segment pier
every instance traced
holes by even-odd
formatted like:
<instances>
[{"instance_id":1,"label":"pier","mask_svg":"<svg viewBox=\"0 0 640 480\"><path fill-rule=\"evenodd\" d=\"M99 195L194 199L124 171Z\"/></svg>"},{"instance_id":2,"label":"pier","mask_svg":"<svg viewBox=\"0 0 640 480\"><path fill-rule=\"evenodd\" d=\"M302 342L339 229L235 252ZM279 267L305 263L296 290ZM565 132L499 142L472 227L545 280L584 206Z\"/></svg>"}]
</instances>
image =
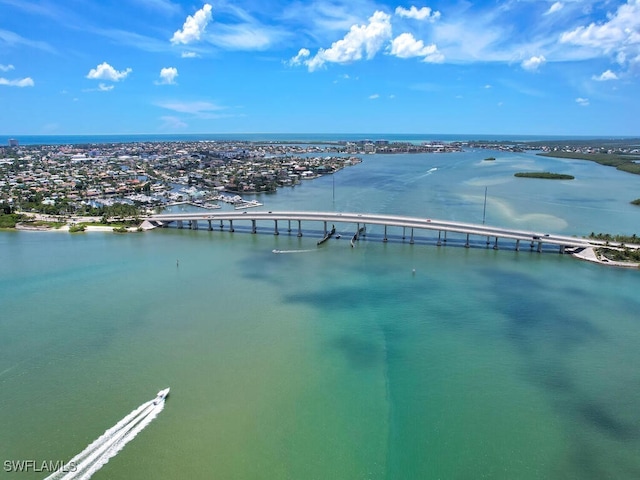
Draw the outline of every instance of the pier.
<instances>
[{"instance_id":1,"label":"pier","mask_svg":"<svg viewBox=\"0 0 640 480\"><path fill-rule=\"evenodd\" d=\"M549 251L549 248L560 253L571 250L603 246L605 242L563 235L541 232L513 229L480 224L449 221L426 218L389 215L341 212L289 211L276 212L252 211L245 211L239 212L210 212L157 214L147 217L142 224L142 229L150 229L167 226L174 223L180 228L199 229L201 224L206 224L208 230L213 230L213 224L218 223L220 230L224 230L224 225L228 225L227 230L233 232L239 225L246 224L251 233L258 233L258 230L280 235L279 222L287 222L287 233L292 234L291 222L297 223L297 237L303 237L303 222L309 226L306 231L319 230L311 226L319 223L324 226L325 236L327 223L343 225L342 231L350 231L351 225L356 239L366 226L375 225L382 227L381 242L389 242L395 228L397 237L404 242L409 234L409 243L413 244L422 239L441 247L453 243L469 248L473 246L483 246L497 250L503 248L519 251L525 249L538 252Z\"/></svg>"}]
</instances>

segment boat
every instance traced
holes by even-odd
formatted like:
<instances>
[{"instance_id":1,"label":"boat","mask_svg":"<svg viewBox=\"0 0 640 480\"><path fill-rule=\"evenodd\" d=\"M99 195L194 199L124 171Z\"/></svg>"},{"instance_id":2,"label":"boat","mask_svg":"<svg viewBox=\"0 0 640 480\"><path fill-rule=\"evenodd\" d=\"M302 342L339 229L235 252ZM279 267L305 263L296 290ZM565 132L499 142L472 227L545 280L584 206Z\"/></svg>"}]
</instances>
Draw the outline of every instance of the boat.
<instances>
[{"instance_id":1,"label":"boat","mask_svg":"<svg viewBox=\"0 0 640 480\"><path fill-rule=\"evenodd\" d=\"M155 399L153 400L153 404L156 405L160 403L161 401L165 400L168 395L169 395L170 389L171 388L165 388L167 389L160 390L157 395Z\"/></svg>"},{"instance_id":2,"label":"boat","mask_svg":"<svg viewBox=\"0 0 640 480\"><path fill-rule=\"evenodd\" d=\"M332 231L327 232L323 238L317 242L317 245L320 245L328 240L334 235L336 231L335 226L333 226L331 230Z\"/></svg>"}]
</instances>

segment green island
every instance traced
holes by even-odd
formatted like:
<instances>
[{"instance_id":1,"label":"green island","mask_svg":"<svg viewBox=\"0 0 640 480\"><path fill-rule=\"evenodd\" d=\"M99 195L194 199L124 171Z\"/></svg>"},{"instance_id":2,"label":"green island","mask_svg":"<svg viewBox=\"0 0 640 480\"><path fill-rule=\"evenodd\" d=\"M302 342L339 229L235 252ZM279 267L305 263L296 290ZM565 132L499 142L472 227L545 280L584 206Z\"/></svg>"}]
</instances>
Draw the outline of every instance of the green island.
<instances>
[{"instance_id":1,"label":"green island","mask_svg":"<svg viewBox=\"0 0 640 480\"><path fill-rule=\"evenodd\" d=\"M640 174L640 155L623 152L618 152L614 151L610 153L606 152L591 153L575 151L550 151L537 154L543 156L559 158L575 159L592 161L602 165L614 167L619 170L634 174Z\"/></svg>"},{"instance_id":2,"label":"green island","mask_svg":"<svg viewBox=\"0 0 640 480\"><path fill-rule=\"evenodd\" d=\"M483 160L485 161L494 161L497 159L494 157L488 157Z\"/></svg>"},{"instance_id":3,"label":"green island","mask_svg":"<svg viewBox=\"0 0 640 480\"><path fill-rule=\"evenodd\" d=\"M515 177L528 178L550 179L563 180L572 180L576 177L566 174L562 174L547 172L518 172L514 174Z\"/></svg>"},{"instance_id":4,"label":"green island","mask_svg":"<svg viewBox=\"0 0 640 480\"><path fill-rule=\"evenodd\" d=\"M630 202L631 204L640 206L640 198L636 199Z\"/></svg>"}]
</instances>

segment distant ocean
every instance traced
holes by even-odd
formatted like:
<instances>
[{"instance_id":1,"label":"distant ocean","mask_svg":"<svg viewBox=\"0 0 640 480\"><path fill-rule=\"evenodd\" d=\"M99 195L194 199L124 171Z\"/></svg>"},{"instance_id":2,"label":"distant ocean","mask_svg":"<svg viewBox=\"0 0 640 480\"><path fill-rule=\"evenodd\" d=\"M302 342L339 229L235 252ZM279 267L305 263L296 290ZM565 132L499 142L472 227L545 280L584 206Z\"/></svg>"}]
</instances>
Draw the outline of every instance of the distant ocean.
<instances>
[{"instance_id":1,"label":"distant ocean","mask_svg":"<svg viewBox=\"0 0 640 480\"><path fill-rule=\"evenodd\" d=\"M147 142L169 142L182 141L186 142L209 141L287 141L304 143L370 140L382 140L417 143L428 141L437 141L448 142L478 140L495 141L534 141L568 139L577 139L586 140L598 138L587 136L557 136L485 134L428 134L356 133L326 133L322 134L314 133L229 133L225 134L132 134L110 135L0 135L0 145L8 145L9 139L17 139L20 145L55 145L126 143Z\"/></svg>"}]
</instances>

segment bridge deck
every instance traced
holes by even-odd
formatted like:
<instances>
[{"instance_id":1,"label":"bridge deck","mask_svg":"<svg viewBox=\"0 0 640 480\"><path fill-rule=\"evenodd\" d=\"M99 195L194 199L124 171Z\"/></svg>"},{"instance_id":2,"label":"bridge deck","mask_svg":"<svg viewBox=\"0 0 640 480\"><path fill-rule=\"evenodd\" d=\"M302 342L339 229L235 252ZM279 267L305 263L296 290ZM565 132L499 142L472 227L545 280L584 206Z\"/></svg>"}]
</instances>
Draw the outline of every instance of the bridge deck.
<instances>
[{"instance_id":1,"label":"bridge deck","mask_svg":"<svg viewBox=\"0 0 640 480\"><path fill-rule=\"evenodd\" d=\"M416 217L389 215L341 212L289 211L276 212L252 211L245 211L239 212L205 212L170 214L160 214L147 217L146 220L164 225L174 222L248 221L252 222L265 221L281 221L343 223L367 225L381 225L387 227L396 227L412 229L429 230L439 232L449 232L500 239L509 239L517 241L525 241L555 245L562 247L595 247L604 245L604 242L569 236L514 229L470 223L458 222Z\"/></svg>"}]
</instances>

